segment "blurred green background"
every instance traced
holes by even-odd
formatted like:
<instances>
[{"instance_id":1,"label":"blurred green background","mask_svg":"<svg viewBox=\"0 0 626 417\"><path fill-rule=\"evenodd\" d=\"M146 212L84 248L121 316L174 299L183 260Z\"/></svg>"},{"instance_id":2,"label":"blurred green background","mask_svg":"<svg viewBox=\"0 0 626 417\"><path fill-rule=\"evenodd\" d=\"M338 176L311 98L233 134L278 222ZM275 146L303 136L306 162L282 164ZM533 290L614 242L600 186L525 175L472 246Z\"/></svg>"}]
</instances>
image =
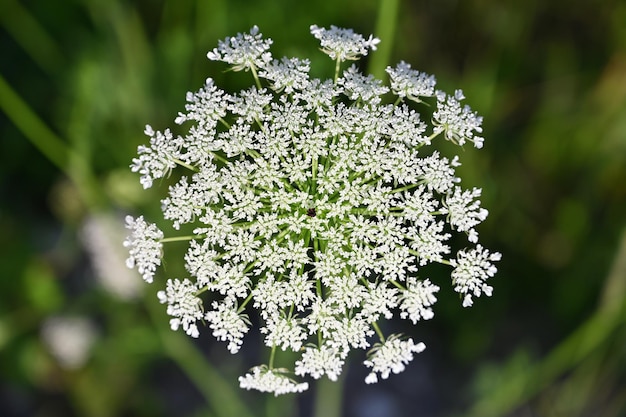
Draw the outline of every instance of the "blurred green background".
<instances>
[{"instance_id":1,"label":"blurred green background","mask_svg":"<svg viewBox=\"0 0 626 417\"><path fill-rule=\"evenodd\" d=\"M434 320L405 331L428 346L403 373L371 387L363 384L362 358L355 357L342 385L343 415L351 417L418 416L603 416L626 417L626 1L407 0L399 2L364 0L300 2L284 0L245 1L89 0L39 1L0 0L0 415L48 417L169 416L311 416L314 393L277 398L239 390L236 377L258 362L254 348L232 356L207 333L197 341L169 330L165 309L156 302L156 286L147 286L123 266L124 213L157 213L157 191L143 192L128 166L148 122L157 129L167 128L184 105L185 92L197 90L209 75L223 88L239 89L238 79L205 58L218 40L258 25L265 36L274 39L273 54L324 59L309 31L309 25L335 25L382 37L381 49L370 56L374 67L405 60L415 68L436 75L441 89L463 88L470 106L484 116L485 149L461 152L463 185L483 187L483 204L491 213L479 229L483 245L503 253L491 298L480 298L472 309L464 309L449 288L442 289ZM249 335L245 344L254 345L260 336Z\"/></svg>"}]
</instances>

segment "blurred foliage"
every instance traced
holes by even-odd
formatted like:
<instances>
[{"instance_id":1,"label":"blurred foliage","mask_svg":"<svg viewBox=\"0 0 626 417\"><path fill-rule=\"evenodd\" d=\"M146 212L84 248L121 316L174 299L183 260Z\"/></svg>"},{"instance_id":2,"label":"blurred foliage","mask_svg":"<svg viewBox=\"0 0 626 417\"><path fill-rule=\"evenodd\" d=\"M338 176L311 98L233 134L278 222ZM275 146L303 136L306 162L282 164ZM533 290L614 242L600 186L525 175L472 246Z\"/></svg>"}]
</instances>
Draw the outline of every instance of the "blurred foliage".
<instances>
[{"instance_id":1,"label":"blurred foliage","mask_svg":"<svg viewBox=\"0 0 626 417\"><path fill-rule=\"evenodd\" d=\"M220 40L257 24L265 35L274 39L274 55L315 56L318 46L307 30L311 24L344 26L369 35L377 26L380 2L360 0L306 2L225 0L68 0L61 2L2 0L0 4L0 265L0 412L2 416L308 416L311 396L274 398L238 390L236 379L254 360L254 349L232 357L208 335L196 343L170 329L152 286L125 298L104 285L84 231L87 221L102 212L123 222L123 213L152 210L145 204L160 197L140 190L138 179L127 169L147 122L159 129L167 127L184 104L184 92L198 89L209 75L220 85L236 89L240 79L224 73L204 55ZM399 3L389 63L403 59L416 68L436 75L443 89L463 88L469 104L484 116L486 145L480 152L468 149L461 154L463 183L483 187L483 205L492 212L479 231L486 245L503 253L493 295L465 311L451 292L442 291L435 321L406 330L429 346L403 373L375 386L364 386L359 364L346 375L343 416L621 416L626 415L626 331L624 303L626 292L626 73L626 3L619 1L566 1L424 0ZM94 342L83 365L68 367L50 351L44 335L52 317L85 317L94 328ZM326 67L312 68L317 75L325 74Z\"/></svg>"}]
</instances>

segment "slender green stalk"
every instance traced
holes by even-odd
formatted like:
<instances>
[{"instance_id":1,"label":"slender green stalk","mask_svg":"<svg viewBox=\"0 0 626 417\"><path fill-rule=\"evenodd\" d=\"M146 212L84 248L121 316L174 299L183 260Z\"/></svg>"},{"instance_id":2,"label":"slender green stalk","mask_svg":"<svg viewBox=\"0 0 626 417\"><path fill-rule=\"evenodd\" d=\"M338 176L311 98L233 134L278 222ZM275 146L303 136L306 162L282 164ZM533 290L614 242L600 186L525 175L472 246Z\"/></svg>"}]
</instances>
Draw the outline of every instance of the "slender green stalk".
<instances>
[{"instance_id":1,"label":"slender green stalk","mask_svg":"<svg viewBox=\"0 0 626 417\"><path fill-rule=\"evenodd\" d=\"M276 346L272 346L268 365L270 369L273 369L274 364L274 360L276 351Z\"/></svg>"},{"instance_id":2,"label":"slender green stalk","mask_svg":"<svg viewBox=\"0 0 626 417\"><path fill-rule=\"evenodd\" d=\"M0 108L25 136L49 161L63 171L66 167L70 150L66 143L53 133L30 108L12 88L0 74Z\"/></svg>"},{"instance_id":3,"label":"slender green stalk","mask_svg":"<svg viewBox=\"0 0 626 417\"><path fill-rule=\"evenodd\" d=\"M179 236L169 237L161 239L160 240L161 243L173 242L182 241L188 241L193 239L197 239L203 237L200 235L186 235L184 236Z\"/></svg>"},{"instance_id":4,"label":"slender green stalk","mask_svg":"<svg viewBox=\"0 0 626 417\"><path fill-rule=\"evenodd\" d=\"M177 164L188 169L189 170L193 172L198 172L198 169L195 167L191 165L186 163L183 161L178 159L174 159L174 160L176 163Z\"/></svg>"},{"instance_id":5,"label":"slender green stalk","mask_svg":"<svg viewBox=\"0 0 626 417\"><path fill-rule=\"evenodd\" d=\"M0 74L0 108L22 133L50 162L56 166L72 180L85 202L93 208L103 205L99 184L93 176L86 160L60 138L42 121L10 86Z\"/></svg>"},{"instance_id":6,"label":"slender green stalk","mask_svg":"<svg viewBox=\"0 0 626 417\"><path fill-rule=\"evenodd\" d=\"M63 54L61 49L54 39L29 11L16 0L3 0L0 4L0 22L13 38L26 52L41 69L50 74L54 73L61 68L64 62Z\"/></svg>"},{"instance_id":7,"label":"slender green stalk","mask_svg":"<svg viewBox=\"0 0 626 417\"><path fill-rule=\"evenodd\" d=\"M314 417L340 417L342 414L342 403L344 380L344 374L342 374L337 381L332 381L325 377L323 377L316 381L316 387L314 409Z\"/></svg>"},{"instance_id":8,"label":"slender green stalk","mask_svg":"<svg viewBox=\"0 0 626 417\"><path fill-rule=\"evenodd\" d=\"M337 84L337 81L339 77L341 60L338 58L336 61L335 66L334 83Z\"/></svg>"},{"instance_id":9,"label":"slender green stalk","mask_svg":"<svg viewBox=\"0 0 626 417\"><path fill-rule=\"evenodd\" d=\"M374 322L373 324L372 322L372 326L376 332L382 343L386 342L385 341L385 338L383 333L378 325L378 323Z\"/></svg>"},{"instance_id":10,"label":"slender green stalk","mask_svg":"<svg viewBox=\"0 0 626 417\"><path fill-rule=\"evenodd\" d=\"M378 46L377 50L371 54L371 59L369 62L368 72L373 75L378 79L383 79L385 75L385 69L389 62L394 41L394 36L396 29L399 4L399 0L381 0L379 4L378 16L374 36L384 40Z\"/></svg>"},{"instance_id":11,"label":"slender green stalk","mask_svg":"<svg viewBox=\"0 0 626 417\"><path fill-rule=\"evenodd\" d=\"M262 90L262 86L259 78L255 67L251 65L250 69L255 81L256 87L257 85L258 90Z\"/></svg>"}]
</instances>

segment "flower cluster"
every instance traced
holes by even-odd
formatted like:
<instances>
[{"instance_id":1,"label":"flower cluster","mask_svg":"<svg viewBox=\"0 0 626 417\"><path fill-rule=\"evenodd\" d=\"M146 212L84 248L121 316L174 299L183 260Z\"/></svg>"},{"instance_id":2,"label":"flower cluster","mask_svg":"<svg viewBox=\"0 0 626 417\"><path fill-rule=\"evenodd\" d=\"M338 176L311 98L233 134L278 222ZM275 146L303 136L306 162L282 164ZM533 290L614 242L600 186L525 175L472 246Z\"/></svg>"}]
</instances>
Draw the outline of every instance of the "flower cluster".
<instances>
[{"instance_id":1,"label":"flower cluster","mask_svg":"<svg viewBox=\"0 0 626 417\"><path fill-rule=\"evenodd\" d=\"M370 349L364 364L372 370L365 381L371 383L400 371L426 346L395 334L384 336L378 323L395 317L416 323L433 318L438 286L425 274L429 263L450 265L453 287L466 307L482 294L491 295L492 288L485 282L495 274L500 254L481 247L476 228L488 215L480 204L481 189L464 190L454 170L460 165L458 156L448 158L428 148L439 137L460 145L469 142L481 148L481 118L467 106L461 107L462 91L449 95L437 89L434 76L414 70L405 61L387 69L389 84L361 72L356 65L342 68L346 60L356 60L377 47L378 38L366 38L348 29L311 27L311 32L321 43L321 50L336 62L334 79L322 80L309 77L310 61L297 58L273 59L270 50L271 40L262 37L257 27L221 42L207 56L253 74L254 86L234 94L222 90L210 78L198 92L188 93L185 111L178 114L176 124L189 124L186 134L175 136L169 129L159 133L146 126L149 145L141 146L130 168L141 175L140 183L147 189L158 179L169 182L168 194L161 202L163 215L181 235L169 237L142 217L126 219L130 235L124 243L130 249L129 267L136 266L146 281L152 282L166 245L188 241L184 262L187 278L170 278L158 295L171 317L170 326L196 338L205 322L218 340L226 342L231 353L238 352L251 325L248 314L257 314L265 344L270 349L269 364L256 366L240 379L240 387L279 394L304 391L309 385L293 378L304 377L337 379L352 349ZM275 355L279 350L298 352L293 371L273 366ZM453 252L449 241L455 233L467 236L468 248ZM425 101L433 108L431 124L423 120L417 109Z\"/></svg>"}]
</instances>

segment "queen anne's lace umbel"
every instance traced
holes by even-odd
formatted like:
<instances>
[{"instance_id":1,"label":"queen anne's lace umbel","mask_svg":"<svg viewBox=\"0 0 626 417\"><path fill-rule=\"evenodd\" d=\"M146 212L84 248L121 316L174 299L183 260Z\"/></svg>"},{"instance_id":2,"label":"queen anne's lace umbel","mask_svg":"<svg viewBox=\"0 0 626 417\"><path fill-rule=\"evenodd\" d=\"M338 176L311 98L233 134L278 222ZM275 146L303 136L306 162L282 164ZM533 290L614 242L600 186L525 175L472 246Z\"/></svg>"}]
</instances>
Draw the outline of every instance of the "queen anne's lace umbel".
<instances>
[{"instance_id":1,"label":"queen anne's lace umbel","mask_svg":"<svg viewBox=\"0 0 626 417\"><path fill-rule=\"evenodd\" d=\"M184 264L189 277L167 280L166 288L157 295L166 305L173 331L181 327L189 336L198 337L204 323L232 354L238 352L251 325L248 314L259 316L264 343L271 351L269 364L257 366L239 380L241 387L279 394L304 391L309 384L292 379L298 376L338 379L350 350L372 348L363 364L372 369L365 382L371 383L401 371L425 345L399 335L384 335L377 323L396 317L414 323L432 318L439 288L426 273L430 263L450 265L452 285L466 307L482 294L491 295L492 287L486 281L495 274L500 255L479 245L477 227L489 214L480 204L480 188L464 189L454 171L460 164L458 156L445 157L428 146L436 138L483 147L481 117L459 102L465 98L459 89L452 96L436 89L435 77L412 69L405 61L387 69L389 84L361 72L356 64L342 69L342 63L364 56L380 42L374 37L365 38L349 29L311 27L311 33L321 42L321 50L336 62L334 79L324 80L309 78L310 61L297 58L272 59L269 40L256 28L220 42L207 58L229 63L233 70L250 71L256 85L233 94L221 90L210 78L199 91L187 94L187 105L174 122L190 126L182 136L146 127L149 145L140 146L131 166L145 188L164 181L170 182L168 195L161 202L163 214L175 230L191 230L192 235L169 237L142 217L126 219L130 235L125 242L130 252L128 267L137 267L146 281L152 282L166 243L188 241ZM273 358L280 349L299 353L292 371L274 367ZM449 241L456 234L466 235L467 247L453 254ZM423 101L433 109L431 124L421 119L418 109Z\"/></svg>"}]
</instances>

